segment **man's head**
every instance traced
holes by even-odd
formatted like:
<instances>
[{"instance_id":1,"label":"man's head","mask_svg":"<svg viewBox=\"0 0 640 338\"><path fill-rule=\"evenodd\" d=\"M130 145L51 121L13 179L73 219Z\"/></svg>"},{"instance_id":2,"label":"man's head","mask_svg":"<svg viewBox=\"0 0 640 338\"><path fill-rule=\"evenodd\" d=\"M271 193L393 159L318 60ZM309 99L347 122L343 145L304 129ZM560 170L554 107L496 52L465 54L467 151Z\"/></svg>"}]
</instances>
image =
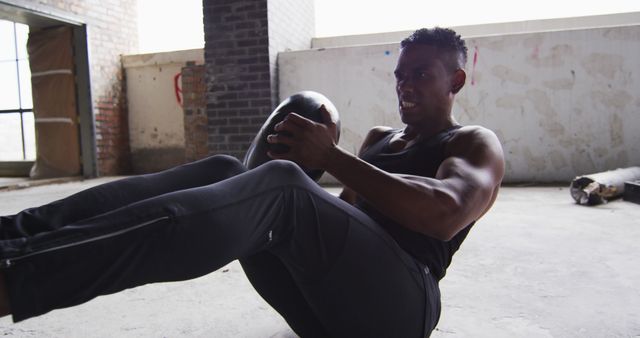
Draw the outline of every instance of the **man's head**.
<instances>
[{"instance_id":1,"label":"man's head","mask_svg":"<svg viewBox=\"0 0 640 338\"><path fill-rule=\"evenodd\" d=\"M401 42L401 49L396 68L394 72L396 79L396 90L399 102L399 109L402 121L418 130L422 130L427 133L444 128L454 122L451 113L454 97L464 85L466 78L466 74L463 69L466 62L466 55L467 49L465 43L453 30L440 28L420 29Z\"/></svg>"},{"instance_id":2,"label":"man's head","mask_svg":"<svg viewBox=\"0 0 640 338\"><path fill-rule=\"evenodd\" d=\"M417 30L405 39L401 41L401 48L405 48L408 46L418 44L433 46L441 50L443 54L450 53L444 60L449 70L453 72L458 69L462 69L465 67L467 60L467 49L465 41L452 29L436 27L432 29L422 28Z\"/></svg>"}]
</instances>

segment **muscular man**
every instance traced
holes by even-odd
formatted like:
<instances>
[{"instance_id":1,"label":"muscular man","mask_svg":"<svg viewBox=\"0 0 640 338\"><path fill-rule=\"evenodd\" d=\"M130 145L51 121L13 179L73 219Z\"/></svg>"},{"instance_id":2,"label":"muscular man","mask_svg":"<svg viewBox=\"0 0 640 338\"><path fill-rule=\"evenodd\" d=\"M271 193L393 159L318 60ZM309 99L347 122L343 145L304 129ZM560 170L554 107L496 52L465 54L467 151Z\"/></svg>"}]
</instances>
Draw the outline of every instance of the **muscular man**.
<instances>
[{"instance_id":1,"label":"muscular man","mask_svg":"<svg viewBox=\"0 0 640 338\"><path fill-rule=\"evenodd\" d=\"M190 279L213 271L238 258L252 284L301 337L425 337L434 329L441 311L438 283L473 223L492 207L504 172L502 148L493 132L478 126L460 126L451 114L454 98L464 85L465 42L451 29L420 29L401 42L401 51L395 71L399 111L405 127L399 130L382 127L373 128L366 137L358 158L335 144L335 124L325 110L323 124L290 113L267 141L289 146L289 152L269 155L276 159L250 171L228 156L216 156L156 174L129 178L93 188L48 205L0 218L1 296L4 314L12 313L16 321L87 301L95 297L152 282ZM290 160L307 168L325 169L346 186L339 199L323 191Z\"/></svg>"}]
</instances>

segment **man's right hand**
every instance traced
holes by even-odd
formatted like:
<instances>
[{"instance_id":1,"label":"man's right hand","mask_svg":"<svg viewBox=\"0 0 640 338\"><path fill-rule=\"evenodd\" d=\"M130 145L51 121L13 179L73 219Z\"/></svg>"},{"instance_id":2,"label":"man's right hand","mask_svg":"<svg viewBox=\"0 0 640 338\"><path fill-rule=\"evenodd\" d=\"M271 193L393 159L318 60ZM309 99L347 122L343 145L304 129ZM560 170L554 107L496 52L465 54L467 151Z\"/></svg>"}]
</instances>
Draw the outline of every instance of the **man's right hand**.
<instances>
[{"instance_id":1,"label":"man's right hand","mask_svg":"<svg viewBox=\"0 0 640 338\"><path fill-rule=\"evenodd\" d=\"M336 122L323 104L319 109L323 120L322 123L318 123L294 113L288 114L283 121L277 124L274 129L277 134L272 134L267 137L267 141L272 144L282 144L289 147L289 151L284 153L277 153L269 152L268 155L274 159L281 159L290 160L310 169L325 169L332 156L332 152L336 146L337 135L338 135Z\"/></svg>"}]
</instances>

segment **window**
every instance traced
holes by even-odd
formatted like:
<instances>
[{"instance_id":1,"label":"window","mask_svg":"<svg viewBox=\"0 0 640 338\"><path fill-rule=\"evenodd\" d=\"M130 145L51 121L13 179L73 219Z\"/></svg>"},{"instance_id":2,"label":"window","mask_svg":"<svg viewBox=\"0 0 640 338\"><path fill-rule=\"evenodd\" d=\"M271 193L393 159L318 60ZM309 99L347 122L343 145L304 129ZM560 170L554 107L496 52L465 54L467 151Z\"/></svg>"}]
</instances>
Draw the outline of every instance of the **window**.
<instances>
[{"instance_id":1,"label":"window","mask_svg":"<svg viewBox=\"0 0 640 338\"><path fill-rule=\"evenodd\" d=\"M31 88L31 75L29 65L27 49L27 42L29 27L22 24L0 20L0 161L20 161L24 160L31 161L35 159L36 151L34 118Z\"/></svg>"}]
</instances>

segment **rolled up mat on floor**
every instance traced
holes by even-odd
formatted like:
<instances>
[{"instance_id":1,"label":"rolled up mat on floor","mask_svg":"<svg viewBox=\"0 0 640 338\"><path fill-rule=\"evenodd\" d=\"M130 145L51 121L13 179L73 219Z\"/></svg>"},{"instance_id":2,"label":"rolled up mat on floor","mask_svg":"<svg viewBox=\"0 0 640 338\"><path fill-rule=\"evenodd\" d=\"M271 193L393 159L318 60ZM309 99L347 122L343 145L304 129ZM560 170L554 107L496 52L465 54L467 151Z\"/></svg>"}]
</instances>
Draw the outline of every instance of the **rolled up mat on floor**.
<instances>
[{"instance_id":1,"label":"rolled up mat on floor","mask_svg":"<svg viewBox=\"0 0 640 338\"><path fill-rule=\"evenodd\" d=\"M288 151L288 146L279 144L271 144L267 142L267 136L275 133L274 129L275 125L283 120L289 113L293 112L311 120L317 122L322 123L322 116L319 110L323 104L336 123L337 129L336 142L338 142L340 134L340 121L338 111L331 101L322 94L312 91L303 91L295 94L282 101L278 107L274 110L263 125L250 146L246 154L243 162L247 168L252 169L272 159L267 154L268 150L274 153L284 153ZM325 171L316 169L308 169L301 166L308 176L317 181Z\"/></svg>"},{"instance_id":2,"label":"rolled up mat on floor","mask_svg":"<svg viewBox=\"0 0 640 338\"><path fill-rule=\"evenodd\" d=\"M577 204L586 205L597 205L619 197L624 193L625 182L640 180L640 167L629 167L593 174L578 176L571 182L570 189L571 195Z\"/></svg>"}]
</instances>

